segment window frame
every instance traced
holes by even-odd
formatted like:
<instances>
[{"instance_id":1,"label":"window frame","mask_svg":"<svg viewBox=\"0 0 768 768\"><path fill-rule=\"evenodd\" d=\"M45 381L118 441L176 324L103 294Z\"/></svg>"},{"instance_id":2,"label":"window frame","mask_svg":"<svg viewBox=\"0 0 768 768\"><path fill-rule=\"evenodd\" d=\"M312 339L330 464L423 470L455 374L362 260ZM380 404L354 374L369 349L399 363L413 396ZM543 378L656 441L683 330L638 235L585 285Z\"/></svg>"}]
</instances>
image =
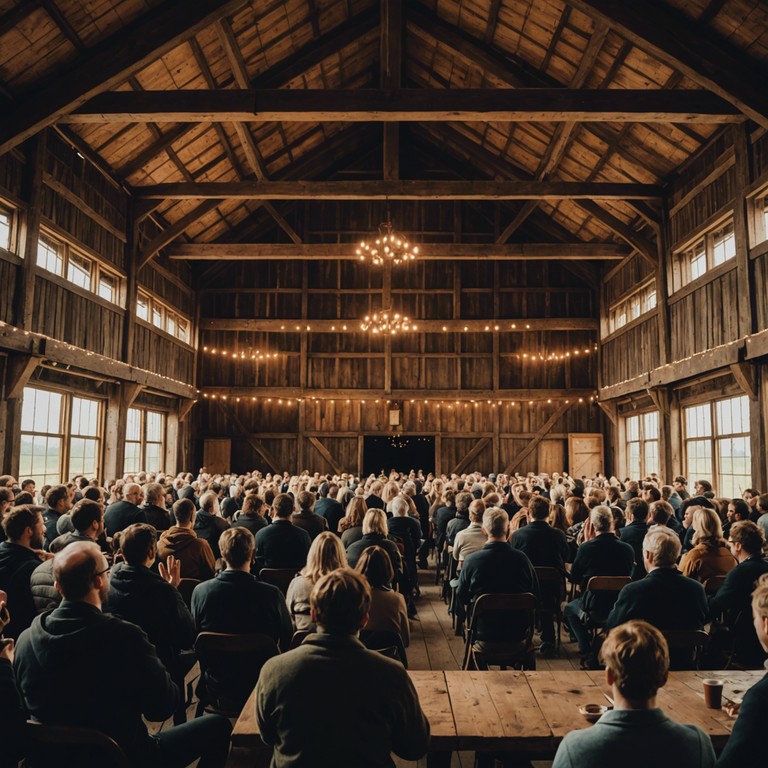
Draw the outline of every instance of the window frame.
<instances>
[{"instance_id":1,"label":"window frame","mask_svg":"<svg viewBox=\"0 0 768 768\"><path fill-rule=\"evenodd\" d=\"M732 212L717 221L673 253L672 286L672 294L699 280L704 279L710 272L731 263L735 264L736 257L734 215ZM729 241L733 243L728 249L732 253L720 261L716 261L716 248L723 242ZM703 259L703 264L700 272L694 274L693 264ZM718 240L718 235L730 229L729 235Z\"/></svg>"},{"instance_id":2,"label":"window frame","mask_svg":"<svg viewBox=\"0 0 768 768\"><path fill-rule=\"evenodd\" d=\"M0 198L0 215L6 215L8 219L8 240L6 246L0 241L0 249L4 249L8 252L18 255L18 249L16 240L18 229L18 209L8 203L4 200Z\"/></svg>"},{"instance_id":3,"label":"window frame","mask_svg":"<svg viewBox=\"0 0 768 768\"><path fill-rule=\"evenodd\" d=\"M123 460L123 474L130 473L162 471L166 458L168 416L167 412L154 407L146 406L133 406L126 412L126 431L125 448ZM148 413L157 414L161 417L161 441L147 439ZM159 451L161 466L155 469L148 469L147 464L147 445L160 445ZM131 411L139 413L139 440L129 440L127 422ZM128 444L139 444L139 469L128 469L126 465Z\"/></svg>"},{"instance_id":4,"label":"window frame","mask_svg":"<svg viewBox=\"0 0 768 768\"><path fill-rule=\"evenodd\" d=\"M661 439L661 420L659 411L655 409L649 409L624 415L622 421L625 450L624 462L625 476L635 480L639 480L655 472L661 475L661 455L660 451ZM639 468L639 477L633 477L630 471L630 444L638 444ZM654 469L649 469L646 465L647 452L646 447L652 443L656 443L656 451L658 466ZM649 437L645 434L646 428L646 416L656 414L656 437ZM629 441L629 420L638 418L638 439Z\"/></svg>"},{"instance_id":5,"label":"window frame","mask_svg":"<svg viewBox=\"0 0 768 768\"><path fill-rule=\"evenodd\" d=\"M192 346L190 329L191 330L192 321L175 308L151 295L147 289L139 288L137 292L136 305L134 309L137 318L153 330L163 333L188 346ZM146 317L142 317L139 313L139 306L146 306ZM155 313L159 316L160 320L159 324L155 322ZM172 322L175 326L173 331L169 329Z\"/></svg>"},{"instance_id":6,"label":"window frame","mask_svg":"<svg viewBox=\"0 0 768 768\"><path fill-rule=\"evenodd\" d=\"M655 277L646 280L630 293L624 296L610 307L608 313L608 331L609 335L622 329L644 316L656 310L658 305L656 283ZM651 296L654 298L651 306Z\"/></svg>"}]
</instances>

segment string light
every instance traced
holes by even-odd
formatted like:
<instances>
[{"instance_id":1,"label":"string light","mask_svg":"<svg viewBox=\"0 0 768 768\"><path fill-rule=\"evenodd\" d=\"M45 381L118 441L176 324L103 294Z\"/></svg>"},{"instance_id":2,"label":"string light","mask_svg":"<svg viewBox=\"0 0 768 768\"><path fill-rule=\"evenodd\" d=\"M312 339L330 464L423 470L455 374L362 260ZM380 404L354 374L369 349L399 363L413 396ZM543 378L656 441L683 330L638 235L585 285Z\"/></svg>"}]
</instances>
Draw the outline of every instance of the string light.
<instances>
[{"instance_id":1,"label":"string light","mask_svg":"<svg viewBox=\"0 0 768 768\"><path fill-rule=\"evenodd\" d=\"M366 315L361 323L361 330L366 331L370 331L374 335L395 335L399 332L413 331L417 330L417 326L411 322L407 316L392 312L390 309L375 312L371 315Z\"/></svg>"},{"instance_id":2,"label":"string light","mask_svg":"<svg viewBox=\"0 0 768 768\"><path fill-rule=\"evenodd\" d=\"M250 349L247 352L242 350L231 350L214 347L203 346L202 351L210 355L234 361L265 361L278 359L282 353L274 352L266 352L258 349L254 350Z\"/></svg>"}]
</instances>

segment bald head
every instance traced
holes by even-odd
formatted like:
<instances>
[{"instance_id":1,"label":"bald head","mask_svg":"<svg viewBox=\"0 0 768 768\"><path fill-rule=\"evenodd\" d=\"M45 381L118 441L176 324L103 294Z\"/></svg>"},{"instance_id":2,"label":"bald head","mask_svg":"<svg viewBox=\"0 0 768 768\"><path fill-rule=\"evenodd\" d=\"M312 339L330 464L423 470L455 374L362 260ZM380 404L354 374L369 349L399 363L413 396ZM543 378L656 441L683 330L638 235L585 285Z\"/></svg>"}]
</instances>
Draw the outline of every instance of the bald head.
<instances>
[{"instance_id":1,"label":"bald head","mask_svg":"<svg viewBox=\"0 0 768 768\"><path fill-rule=\"evenodd\" d=\"M108 564L98 545L92 542L73 542L55 556L53 563L53 576L58 590L65 600L88 602L100 605L105 598L109 583L106 574Z\"/></svg>"},{"instance_id":2,"label":"bald head","mask_svg":"<svg viewBox=\"0 0 768 768\"><path fill-rule=\"evenodd\" d=\"M127 483L123 488L123 498L127 501L138 506L143 499L143 494L141 486L136 483Z\"/></svg>"}]
</instances>

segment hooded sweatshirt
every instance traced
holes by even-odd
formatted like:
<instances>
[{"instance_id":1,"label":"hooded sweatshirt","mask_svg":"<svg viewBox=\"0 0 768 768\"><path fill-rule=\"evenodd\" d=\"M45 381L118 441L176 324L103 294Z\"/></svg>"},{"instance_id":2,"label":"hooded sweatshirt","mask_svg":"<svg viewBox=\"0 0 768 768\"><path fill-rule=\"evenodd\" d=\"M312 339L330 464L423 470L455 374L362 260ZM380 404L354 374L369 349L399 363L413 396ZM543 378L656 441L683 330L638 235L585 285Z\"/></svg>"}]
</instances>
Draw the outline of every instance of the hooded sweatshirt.
<instances>
[{"instance_id":1,"label":"hooded sweatshirt","mask_svg":"<svg viewBox=\"0 0 768 768\"><path fill-rule=\"evenodd\" d=\"M197 537L195 530L174 526L163 532L158 541L157 559L164 561L171 555L181 562L181 577L202 580L206 580L214 577L215 558L209 544L204 540Z\"/></svg>"},{"instance_id":2,"label":"hooded sweatshirt","mask_svg":"<svg viewBox=\"0 0 768 768\"><path fill-rule=\"evenodd\" d=\"M223 518L216 515L212 515L200 509L195 516L194 530L199 538L206 540L210 547L213 553L215 558L221 557L218 541L222 533L230 527L228 521Z\"/></svg>"},{"instance_id":3,"label":"hooded sweatshirt","mask_svg":"<svg viewBox=\"0 0 768 768\"><path fill-rule=\"evenodd\" d=\"M181 692L171 679L142 630L137 626L110 615L87 603L64 600L58 608L35 619L31 627L22 634L16 646L14 666L18 685L29 713L40 721L56 725L93 728L114 738L133 762L138 762L154 748L141 715L157 723L170 717L181 702Z\"/></svg>"},{"instance_id":4,"label":"hooded sweatshirt","mask_svg":"<svg viewBox=\"0 0 768 768\"><path fill-rule=\"evenodd\" d=\"M25 546L5 541L0 544L0 588L8 594L8 607L11 619L10 624L5 628L4 633L6 637L16 639L22 631L29 626L36 615L36 611L30 587L30 581L32 573L42 562L33 550Z\"/></svg>"}]
</instances>

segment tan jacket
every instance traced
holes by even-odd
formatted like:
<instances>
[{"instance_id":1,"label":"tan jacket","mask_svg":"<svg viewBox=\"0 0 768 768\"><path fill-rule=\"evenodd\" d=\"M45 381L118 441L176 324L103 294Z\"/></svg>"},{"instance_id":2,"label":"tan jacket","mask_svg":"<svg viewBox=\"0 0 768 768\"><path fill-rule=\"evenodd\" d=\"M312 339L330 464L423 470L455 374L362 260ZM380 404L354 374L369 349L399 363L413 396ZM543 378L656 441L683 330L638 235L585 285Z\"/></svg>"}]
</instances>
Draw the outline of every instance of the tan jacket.
<instances>
[{"instance_id":1,"label":"tan jacket","mask_svg":"<svg viewBox=\"0 0 768 768\"><path fill-rule=\"evenodd\" d=\"M194 530L174 526L163 532L158 541L157 552L158 559L165 561L168 556L172 555L181 562L181 577L196 579L203 581L212 578L215 574L215 558L209 544L205 540L198 538Z\"/></svg>"},{"instance_id":2,"label":"tan jacket","mask_svg":"<svg viewBox=\"0 0 768 768\"><path fill-rule=\"evenodd\" d=\"M737 562L726 547L722 546L712 549L703 544L698 544L683 556L680 563L680 569L684 575L695 579L702 583L706 583L709 578L716 576L725 576L736 566Z\"/></svg>"}]
</instances>

